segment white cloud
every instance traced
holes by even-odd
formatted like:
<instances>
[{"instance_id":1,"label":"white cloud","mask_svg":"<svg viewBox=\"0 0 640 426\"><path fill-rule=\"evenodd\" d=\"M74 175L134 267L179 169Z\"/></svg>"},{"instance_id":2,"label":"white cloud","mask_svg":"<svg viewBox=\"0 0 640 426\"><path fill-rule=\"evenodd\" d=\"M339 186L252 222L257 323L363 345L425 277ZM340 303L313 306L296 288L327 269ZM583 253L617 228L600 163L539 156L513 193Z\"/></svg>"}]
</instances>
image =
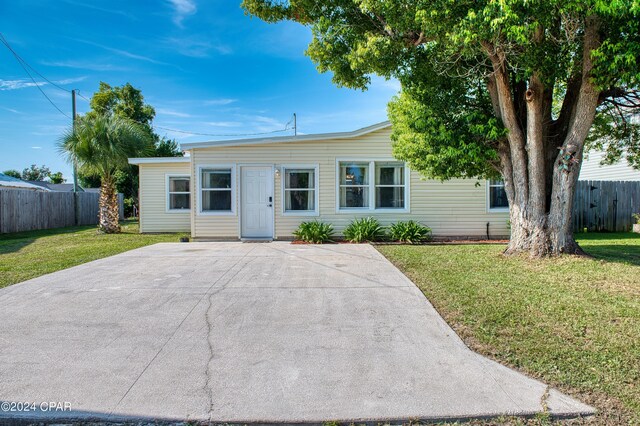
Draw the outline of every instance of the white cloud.
<instances>
[{"instance_id":1,"label":"white cloud","mask_svg":"<svg viewBox=\"0 0 640 426\"><path fill-rule=\"evenodd\" d=\"M221 99L212 99L203 101L203 104L207 106L223 105L227 105L233 103L237 101L237 99L223 98L219 98Z\"/></svg>"},{"instance_id":2,"label":"white cloud","mask_svg":"<svg viewBox=\"0 0 640 426\"><path fill-rule=\"evenodd\" d=\"M31 135L40 136L48 136L48 137L61 135L64 131L68 130L68 125L38 125L35 126L38 130L30 132Z\"/></svg>"},{"instance_id":3,"label":"white cloud","mask_svg":"<svg viewBox=\"0 0 640 426\"><path fill-rule=\"evenodd\" d=\"M69 60L65 61L41 61L40 63L47 66L57 67L78 69L82 69L94 71L127 71L130 69L123 67L115 66L111 64L101 63L98 61L82 61Z\"/></svg>"},{"instance_id":4,"label":"white cloud","mask_svg":"<svg viewBox=\"0 0 640 426\"><path fill-rule=\"evenodd\" d=\"M100 12L116 14L129 18L129 19L136 20L135 16L125 11L105 8L100 7L82 2L78 2L70 0L65 0L65 2L74 6L84 7L93 10L95 10Z\"/></svg>"},{"instance_id":5,"label":"white cloud","mask_svg":"<svg viewBox=\"0 0 640 426\"><path fill-rule=\"evenodd\" d=\"M164 44L173 50L184 56L196 58L203 58L208 57L211 51L224 55L232 53L232 49L228 46L220 43L215 44L208 40L197 37L182 37L178 38L171 37L164 39Z\"/></svg>"},{"instance_id":6,"label":"white cloud","mask_svg":"<svg viewBox=\"0 0 640 426\"><path fill-rule=\"evenodd\" d=\"M10 112L17 114L24 114L24 113L15 109L6 107L2 107L2 109L3 109Z\"/></svg>"},{"instance_id":7,"label":"white cloud","mask_svg":"<svg viewBox=\"0 0 640 426\"><path fill-rule=\"evenodd\" d=\"M70 78L56 81L57 84L64 85L82 81L86 80L87 77L85 76L81 76L83 77Z\"/></svg>"},{"instance_id":8,"label":"white cloud","mask_svg":"<svg viewBox=\"0 0 640 426\"><path fill-rule=\"evenodd\" d=\"M239 115L238 117L245 121L247 128L254 129L251 131L260 132L270 132L278 130L283 130L285 127L285 122L278 120L274 118L261 115Z\"/></svg>"},{"instance_id":9,"label":"white cloud","mask_svg":"<svg viewBox=\"0 0 640 426\"><path fill-rule=\"evenodd\" d=\"M16 90L30 87L43 86L47 84L46 82L38 82L34 83L33 81L24 79L25 80L6 80L0 79L0 91L12 90Z\"/></svg>"},{"instance_id":10,"label":"white cloud","mask_svg":"<svg viewBox=\"0 0 640 426\"><path fill-rule=\"evenodd\" d=\"M197 10L196 3L192 0L169 0L169 2L172 6L174 10L173 21L178 27L183 27L183 21L187 16L195 14Z\"/></svg>"},{"instance_id":11,"label":"white cloud","mask_svg":"<svg viewBox=\"0 0 640 426\"><path fill-rule=\"evenodd\" d=\"M38 150L42 149L42 147L38 146L32 146L31 149Z\"/></svg>"},{"instance_id":12,"label":"white cloud","mask_svg":"<svg viewBox=\"0 0 640 426\"><path fill-rule=\"evenodd\" d=\"M179 111L168 109L160 108L156 110L159 114L178 117L185 118L191 117L191 115L187 113L184 113Z\"/></svg>"},{"instance_id":13,"label":"white cloud","mask_svg":"<svg viewBox=\"0 0 640 426\"><path fill-rule=\"evenodd\" d=\"M205 124L207 124L214 127L223 127L227 128L232 127L238 127L242 126L242 123L233 121L218 121L214 122L209 122Z\"/></svg>"},{"instance_id":14,"label":"white cloud","mask_svg":"<svg viewBox=\"0 0 640 426\"><path fill-rule=\"evenodd\" d=\"M170 65L170 64L156 60L152 58L134 53L124 50L111 47L94 42L86 40L75 38L72 40L82 43L97 47L124 57L139 60L161 65Z\"/></svg>"},{"instance_id":15,"label":"white cloud","mask_svg":"<svg viewBox=\"0 0 640 426\"><path fill-rule=\"evenodd\" d=\"M40 86L44 86L49 84L48 82L40 81L35 82L29 79L13 80L6 80L0 79L0 91L18 90L20 89L33 87ZM84 76L82 77L72 78L55 81L53 82L59 85L66 85L85 80L88 77ZM16 112L15 110L10 112ZM64 95L65 97L68 95Z\"/></svg>"}]
</instances>

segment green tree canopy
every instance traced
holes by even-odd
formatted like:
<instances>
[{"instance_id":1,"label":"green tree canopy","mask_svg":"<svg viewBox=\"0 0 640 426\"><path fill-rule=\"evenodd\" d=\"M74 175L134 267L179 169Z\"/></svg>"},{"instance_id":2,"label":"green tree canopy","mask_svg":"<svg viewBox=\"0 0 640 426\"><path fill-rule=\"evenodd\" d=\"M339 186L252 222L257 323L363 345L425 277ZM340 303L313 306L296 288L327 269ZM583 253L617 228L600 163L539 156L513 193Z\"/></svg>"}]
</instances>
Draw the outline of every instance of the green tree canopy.
<instances>
[{"instance_id":1,"label":"green tree canopy","mask_svg":"<svg viewBox=\"0 0 640 426\"><path fill-rule=\"evenodd\" d=\"M86 114L90 116L105 115L115 115L128 118L144 126L150 132L152 132L151 124L155 116L155 110L151 105L144 103L144 97L139 89L135 89L129 82L122 86L112 86L104 82L100 82L98 91L92 97L90 101L91 110Z\"/></svg>"},{"instance_id":2,"label":"green tree canopy","mask_svg":"<svg viewBox=\"0 0 640 426\"><path fill-rule=\"evenodd\" d=\"M168 139L157 134L153 129L152 123L155 117L155 109L149 104L145 103L141 90L134 87L128 82L122 86L112 86L104 82L100 82L99 89L92 97L90 101L91 110L86 115L93 117L100 115L113 115L126 118L138 123L151 135L155 147L154 151L149 153L148 156L167 157L174 157L183 155L176 141Z\"/></svg>"},{"instance_id":3,"label":"green tree canopy","mask_svg":"<svg viewBox=\"0 0 640 426\"><path fill-rule=\"evenodd\" d=\"M393 125L394 154L428 177L447 179L455 177L488 177L502 175L510 205L511 241L507 252L527 251L536 256L551 253L580 252L571 232L573 197L587 137L590 131L613 135L614 149L633 146L634 128L628 118L640 103L640 0L503 0L499 1L401 0L244 0L242 4L248 13L270 22L293 20L311 28L313 38L306 52L321 72L332 71L335 84L365 90L374 74L400 80L403 92L389 104L389 115Z\"/></svg>"},{"instance_id":4,"label":"green tree canopy","mask_svg":"<svg viewBox=\"0 0 640 426\"><path fill-rule=\"evenodd\" d=\"M13 177L19 179L21 179L22 175L21 174L18 170L13 169L9 169L2 172L4 174L8 176Z\"/></svg>"},{"instance_id":5,"label":"green tree canopy","mask_svg":"<svg viewBox=\"0 0 640 426\"><path fill-rule=\"evenodd\" d=\"M138 124L142 130L148 134L152 148L139 155L158 157L178 157L183 155L176 141L161 136L155 133L152 124L155 117L155 109L145 101L141 91L129 83L119 86L112 86L104 82L100 82L99 90L94 93L90 101L91 110L85 115L93 120L102 116L113 116L128 119ZM114 176L117 191L124 194L125 198L134 199L128 205L136 204L138 189L138 168L125 163L120 165ZM78 174L80 183L84 187L101 187L101 180L99 175L88 174L85 169ZM130 214L133 212L127 209L126 214Z\"/></svg>"},{"instance_id":6,"label":"green tree canopy","mask_svg":"<svg viewBox=\"0 0 640 426\"><path fill-rule=\"evenodd\" d=\"M49 176L49 180L54 184L61 184L65 182L62 172L57 172L53 173L50 173Z\"/></svg>"},{"instance_id":7,"label":"green tree canopy","mask_svg":"<svg viewBox=\"0 0 640 426\"><path fill-rule=\"evenodd\" d=\"M44 181L51 173L49 168L44 165L38 166L35 164L33 164L29 167L23 169L21 176L22 179L28 181Z\"/></svg>"},{"instance_id":8,"label":"green tree canopy","mask_svg":"<svg viewBox=\"0 0 640 426\"><path fill-rule=\"evenodd\" d=\"M143 156L152 151L151 138L143 126L129 119L113 115L87 115L76 120L75 129L69 129L62 137L59 144L60 152L67 156L69 162L77 161L79 171L89 175L113 177L117 171L128 166L128 158Z\"/></svg>"}]
</instances>

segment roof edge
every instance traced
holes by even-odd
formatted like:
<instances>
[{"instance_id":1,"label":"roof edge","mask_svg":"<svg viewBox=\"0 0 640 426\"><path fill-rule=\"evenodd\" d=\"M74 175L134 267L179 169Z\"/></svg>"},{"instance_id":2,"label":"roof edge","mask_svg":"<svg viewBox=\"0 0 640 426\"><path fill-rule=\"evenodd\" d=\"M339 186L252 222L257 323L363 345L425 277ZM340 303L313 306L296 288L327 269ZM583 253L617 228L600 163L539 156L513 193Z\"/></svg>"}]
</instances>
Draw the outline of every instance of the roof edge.
<instances>
[{"instance_id":1,"label":"roof edge","mask_svg":"<svg viewBox=\"0 0 640 426\"><path fill-rule=\"evenodd\" d=\"M128 163L133 165L146 164L174 163L187 163L191 162L190 157L143 157L141 158L128 158Z\"/></svg>"},{"instance_id":2,"label":"roof edge","mask_svg":"<svg viewBox=\"0 0 640 426\"><path fill-rule=\"evenodd\" d=\"M256 145L278 143L286 143L297 142L316 141L332 139L344 139L357 137L379 130L390 127L392 125L388 120L352 131L314 134L295 136L281 136L262 138L236 139L227 140L181 143L181 149L186 150L197 148L220 147L228 146L249 145Z\"/></svg>"}]
</instances>

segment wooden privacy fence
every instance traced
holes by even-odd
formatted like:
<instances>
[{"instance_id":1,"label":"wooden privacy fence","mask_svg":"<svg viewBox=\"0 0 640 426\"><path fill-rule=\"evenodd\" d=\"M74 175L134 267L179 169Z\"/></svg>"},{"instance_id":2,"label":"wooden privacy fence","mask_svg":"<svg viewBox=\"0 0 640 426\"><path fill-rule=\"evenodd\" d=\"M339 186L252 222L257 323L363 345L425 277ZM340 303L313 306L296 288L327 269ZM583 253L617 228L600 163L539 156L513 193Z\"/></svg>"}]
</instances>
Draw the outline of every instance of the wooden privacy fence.
<instances>
[{"instance_id":1,"label":"wooden privacy fence","mask_svg":"<svg viewBox=\"0 0 640 426\"><path fill-rule=\"evenodd\" d=\"M633 222L632 214L640 212L640 182L626 181L579 181L576 189L573 218L575 232L590 231L629 231Z\"/></svg>"},{"instance_id":2,"label":"wooden privacy fence","mask_svg":"<svg viewBox=\"0 0 640 426\"><path fill-rule=\"evenodd\" d=\"M0 233L8 233L42 229L47 229L78 225L90 225L98 223L98 211L99 193L93 192L53 192L22 190L6 190L0 190ZM118 194L120 214L120 219L124 219L123 200L123 194ZM76 220L76 201L77 203L77 223Z\"/></svg>"}]
</instances>

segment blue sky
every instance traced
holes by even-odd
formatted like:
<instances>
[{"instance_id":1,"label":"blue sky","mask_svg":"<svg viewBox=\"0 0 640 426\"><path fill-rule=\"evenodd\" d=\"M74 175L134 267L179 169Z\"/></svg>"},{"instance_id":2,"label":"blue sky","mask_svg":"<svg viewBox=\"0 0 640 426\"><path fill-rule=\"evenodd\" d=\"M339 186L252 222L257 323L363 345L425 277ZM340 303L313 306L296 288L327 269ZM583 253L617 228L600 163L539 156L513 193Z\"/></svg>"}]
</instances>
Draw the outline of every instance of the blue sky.
<instances>
[{"instance_id":1,"label":"blue sky","mask_svg":"<svg viewBox=\"0 0 640 426\"><path fill-rule=\"evenodd\" d=\"M55 83L70 90L77 89L89 99L101 80L116 86L128 82L141 89L146 101L155 107L157 113L154 125L199 133L234 134L272 131L284 128L294 111L298 114L298 133L313 133L351 130L386 120L386 103L399 89L397 82L375 78L369 90L362 92L333 86L330 74L319 74L304 51L311 38L310 30L294 23L268 24L245 15L238 1L219 0L95 1L66 0L46 1L20 0L0 0L0 30L16 52L37 71ZM53 107L34 85L8 50L0 44L0 171L12 168L21 170L31 164L45 164L55 171L61 171L70 180L70 168L56 150L55 142L71 121ZM70 94L47 83L36 75L39 86L61 110L70 115L71 103ZM159 129L160 134L185 142L226 138L183 134ZM88 111L88 101L78 98L78 113Z\"/></svg>"}]
</instances>

